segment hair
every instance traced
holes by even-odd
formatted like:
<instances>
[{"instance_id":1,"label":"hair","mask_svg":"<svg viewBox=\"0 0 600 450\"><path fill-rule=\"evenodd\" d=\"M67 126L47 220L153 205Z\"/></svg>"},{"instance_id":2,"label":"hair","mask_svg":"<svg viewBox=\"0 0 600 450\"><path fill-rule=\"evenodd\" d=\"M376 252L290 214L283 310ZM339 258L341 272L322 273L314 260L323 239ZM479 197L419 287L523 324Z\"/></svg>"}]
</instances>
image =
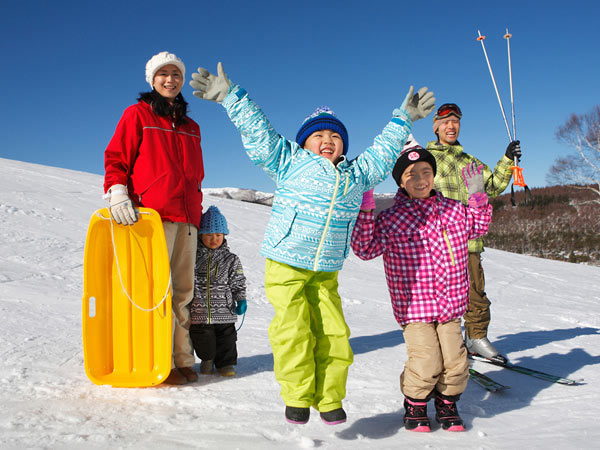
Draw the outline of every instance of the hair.
<instances>
[{"instance_id":1,"label":"hair","mask_svg":"<svg viewBox=\"0 0 600 450\"><path fill-rule=\"evenodd\" d=\"M184 99L181 93L176 96L172 105L165 97L164 97L158 93L154 88L152 91L139 93L138 101L143 101L151 106L154 112L160 116L165 117L172 117L176 126L187 122L187 108L188 104Z\"/></svg>"}]
</instances>

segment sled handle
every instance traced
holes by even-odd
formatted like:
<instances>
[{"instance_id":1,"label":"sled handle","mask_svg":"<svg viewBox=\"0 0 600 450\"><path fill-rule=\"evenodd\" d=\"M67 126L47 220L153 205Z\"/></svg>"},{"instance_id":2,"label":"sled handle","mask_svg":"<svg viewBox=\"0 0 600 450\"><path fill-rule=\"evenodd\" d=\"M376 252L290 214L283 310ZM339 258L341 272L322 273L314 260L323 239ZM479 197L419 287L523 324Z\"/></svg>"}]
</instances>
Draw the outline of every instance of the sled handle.
<instances>
[{"instance_id":1,"label":"sled handle","mask_svg":"<svg viewBox=\"0 0 600 450\"><path fill-rule=\"evenodd\" d=\"M126 295L132 305L141 310L147 312L153 311L161 306L165 301L169 293L172 284L171 273L169 273L169 280L164 296L158 304L151 308L144 308L136 304L131 297L125 287L123 282L114 239L114 227L111 213L110 212L110 208L107 207L108 218L98 213L97 214L101 219L110 221L111 229L111 237L114 256L117 267L117 271L119 276L119 280L123 291ZM141 214L151 215L151 212L138 212Z\"/></svg>"}]
</instances>

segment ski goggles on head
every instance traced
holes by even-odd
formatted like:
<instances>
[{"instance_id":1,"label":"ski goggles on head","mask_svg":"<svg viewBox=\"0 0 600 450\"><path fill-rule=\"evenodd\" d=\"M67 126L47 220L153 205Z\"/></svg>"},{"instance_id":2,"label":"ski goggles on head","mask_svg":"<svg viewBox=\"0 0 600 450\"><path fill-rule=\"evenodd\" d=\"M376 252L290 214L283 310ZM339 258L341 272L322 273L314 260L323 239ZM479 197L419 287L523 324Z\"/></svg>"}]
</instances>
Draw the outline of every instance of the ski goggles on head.
<instances>
[{"instance_id":1,"label":"ski goggles on head","mask_svg":"<svg viewBox=\"0 0 600 450\"><path fill-rule=\"evenodd\" d=\"M462 113L460 109L456 104L452 103L447 103L440 106L434 116L434 121L448 117L452 115L456 116L458 119L462 119Z\"/></svg>"}]
</instances>

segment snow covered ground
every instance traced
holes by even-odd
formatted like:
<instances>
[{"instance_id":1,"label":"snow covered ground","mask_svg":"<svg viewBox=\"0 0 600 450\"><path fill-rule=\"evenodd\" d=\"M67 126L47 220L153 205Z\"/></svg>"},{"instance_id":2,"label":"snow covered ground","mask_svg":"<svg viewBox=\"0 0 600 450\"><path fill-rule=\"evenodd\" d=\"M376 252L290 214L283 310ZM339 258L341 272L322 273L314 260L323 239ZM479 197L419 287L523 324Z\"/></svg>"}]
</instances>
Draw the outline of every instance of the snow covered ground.
<instances>
[{"instance_id":1,"label":"snow covered ground","mask_svg":"<svg viewBox=\"0 0 600 450\"><path fill-rule=\"evenodd\" d=\"M364 262L351 255L341 273L340 282L346 317L351 329L355 361L350 370L345 408L349 417L348 423L331 427L323 424L314 410L307 426L290 425L284 421L279 389L272 372L272 359L266 331L273 312L263 293L264 260L258 253L270 209L263 205L207 196L204 205L217 204L229 221L231 249L241 257L248 281L248 312L239 336L238 376L229 380L216 375L202 376L197 383L180 387L127 389L93 385L84 374L81 329L82 266L86 230L92 212L106 205L101 198L102 176L0 159L0 405L0 448L159 448L262 449L319 448L323 449L460 448L466 449L531 448L597 448L600 437L600 388L600 268L539 259L489 249L483 254L489 296L494 303L490 338L513 362L585 381L581 386L560 386L477 362L473 366L512 388L501 393L491 394L470 382L459 404L468 432L451 434L436 427L431 434L409 433L402 426L403 408L398 379L406 357L402 334L392 316L381 260Z\"/></svg>"}]
</instances>

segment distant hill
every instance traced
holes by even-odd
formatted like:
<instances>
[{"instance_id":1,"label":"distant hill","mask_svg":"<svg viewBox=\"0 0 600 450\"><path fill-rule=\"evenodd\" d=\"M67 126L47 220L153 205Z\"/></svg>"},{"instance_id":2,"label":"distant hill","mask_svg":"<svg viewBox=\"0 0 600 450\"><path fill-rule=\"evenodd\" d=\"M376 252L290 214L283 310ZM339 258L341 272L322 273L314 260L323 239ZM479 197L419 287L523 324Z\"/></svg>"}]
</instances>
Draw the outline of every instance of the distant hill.
<instances>
[{"instance_id":1,"label":"distant hill","mask_svg":"<svg viewBox=\"0 0 600 450\"><path fill-rule=\"evenodd\" d=\"M566 185L532 189L532 205L524 205L525 195L520 187L515 192L517 207L511 207L510 192L491 200L494 210L494 215L490 230L485 239L486 246L515 253L519 253L551 259L600 265L600 204L592 202L599 197L588 189L577 189Z\"/></svg>"}]
</instances>

